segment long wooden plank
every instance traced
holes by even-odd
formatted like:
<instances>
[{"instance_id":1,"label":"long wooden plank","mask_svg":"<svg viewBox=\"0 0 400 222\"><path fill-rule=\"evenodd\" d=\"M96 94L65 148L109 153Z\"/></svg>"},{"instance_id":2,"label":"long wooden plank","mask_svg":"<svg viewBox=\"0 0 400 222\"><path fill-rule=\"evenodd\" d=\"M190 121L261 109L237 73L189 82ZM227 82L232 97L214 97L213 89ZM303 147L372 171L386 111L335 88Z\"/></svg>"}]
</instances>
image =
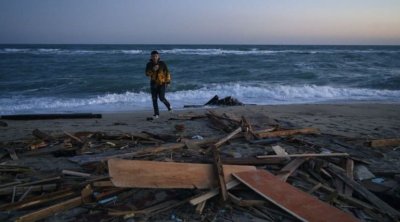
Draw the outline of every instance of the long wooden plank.
<instances>
[{"instance_id":1,"label":"long wooden plank","mask_svg":"<svg viewBox=\"0 0 400 222\"><path fill-rule=\"evenodd\" d=\"M259 138L266 138L279 137L283 137L300 134L317 134L319 133L319 129L315 128L305 128L301 129L285 130L275 131L269 132L255 131L255 134L259 136Z\"/></svg>"},{"instance_id":2,"label":"long wooden plank","mask_svg":"<svg viewBox=\"0 0 400 222\"><path fill-rule=\"evenodd\" d=\"M302 221L312 221L338 222L336 221L345 222L353 222L358 221L355 217L319 200L316 198L294 187L287 183L281 181L281 179L264 170L256 170L256 171L233 173L234 177L235 177L250 188L268 200L272 202L291 214Z\"/></svg>"},{"instance_id":3,"label":"long wooden plank","mask_svg":"<svg viewBox=\"0 0 400 222\"><path fill-rule=\"evenodd\" d=\"M286 182L287 179L292 175L294 171L304 163L307 159L308 158L298 158L293 160L283 167L278 173L277 177L279 177L282 181Z\"/></svg>"},{"instance_id":4,"label":"long wooden plank","mask_svg":"<svg viewBox=\"0 0 400 222\"><path fill-rule=\"evenodd\" d=\"M217 176L219 183L220 190L223 202L224 201L226 201L228 199L227 188L226 189L225 174L223 168L222 162L219 154L219 150L216 146L212 146L214 162L214 165Z\"/></svg>"},{"instance_id":5,"label":"long wooden plank","mask_svg":"<svg viewBox=\"0 0 400 222\"><path fill-rule=\"evenodd\" d=\"M375 148L379 147L394 146L400 145L400 139L398 138L394 138L396 139L383 139L373 140L370 142L370 146Z\"/></svg>"},{"instance_id":6,"label":"long wooden plank","mask_svg":"<svg viewBox=\"0 0 400 222\"><path fill-rule=\"evenodd\" d=\"M189 204L195 205L200 204L200 203L205 201L219 194L219 188L215 188L211 190L198 196L194 197L189 201L191 203ZM235 179L233 179L233 180L226 184L226 186L227 190L228 190L240 184L240 182Z\"/></svg>"},{"instance_id":7,"label":"long wooden plank","mask_svg":"<svg viewBox=\"0 0 400 222\"><path fill-rule=\"evenodd\" d=\"M260 155L256 157L258 158L272 158L297 157L346 157L350 155L347 153L306 153L304 154L297 154L279 155Z\"/></svg>"},{"instance_id":8,"label":"long wooden plank","mask_svg":"<svg viewBox=\"0 0 400 222\"><path fill-rule=\"evenodd\" d=\"M215 178L214 168L212 164L205 164L183 163L134 160L111 159L108 162L109 173L112 183L117 187L146 188L190 188L206 189L216 187L218 186L218 182ZM223 165L223 170L225 174L225 181L228 182L232 180L231 173L236 172L251 171L257 169L253 166Z\"/></svg>"},{"instance_id":9,"label":"long wooden plank","mask_svg":"<svg viewBox=\"0 0 400 222\"><path fill-rule=\"evenodd\" d=\"M69 209L77 207L82 204L82 200L81 196L79 196L57 204L51 206L43 209L38 210L26 215L20 217L16 219L17 222L34 221L35 221L48 217L48 216L56 213L61 211L65 211Z\"/></svg>"}]
</instances>

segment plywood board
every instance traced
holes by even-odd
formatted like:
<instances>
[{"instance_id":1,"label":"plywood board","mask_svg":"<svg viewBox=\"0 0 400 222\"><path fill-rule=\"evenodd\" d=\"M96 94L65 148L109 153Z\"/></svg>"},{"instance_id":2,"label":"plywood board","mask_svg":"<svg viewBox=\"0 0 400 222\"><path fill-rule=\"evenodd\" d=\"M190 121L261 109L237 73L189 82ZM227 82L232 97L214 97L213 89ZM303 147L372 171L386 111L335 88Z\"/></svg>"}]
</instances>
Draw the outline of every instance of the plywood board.
<instances>
[{"instance_id":1,"label":"plywood board","mask_svg":"<svg viewBox=\"0 0 400 222\"><path fill-rule=\"evenodd\" d=\"M265 198L283 209L302 221L335 222L339 221L342 222L353 222L358 221L355 217L336 208L294 187L289 184L284 182L278 177L264 170L256 170L256 171L233 173L234 177Z\"/></svg>"},{"instance_id":2,"label":"plywood board","mask_svg":"<svg viewBox=\"0 0 400 222\"><path fill-rule=\"evenodd\" d=\"M190 188L207 189L219 186L218 185L218 181L215 175L214 169L212 164L183 163L169 162L134 160L112 159L108 161L109 174L112 182L116 187L145 188ZM225 176L225 181L228 182L232 180L231 174L234 172L253 171L257 169L253 166L233 165L223 165L223 168Z\"/></svg>"}]
</instances>

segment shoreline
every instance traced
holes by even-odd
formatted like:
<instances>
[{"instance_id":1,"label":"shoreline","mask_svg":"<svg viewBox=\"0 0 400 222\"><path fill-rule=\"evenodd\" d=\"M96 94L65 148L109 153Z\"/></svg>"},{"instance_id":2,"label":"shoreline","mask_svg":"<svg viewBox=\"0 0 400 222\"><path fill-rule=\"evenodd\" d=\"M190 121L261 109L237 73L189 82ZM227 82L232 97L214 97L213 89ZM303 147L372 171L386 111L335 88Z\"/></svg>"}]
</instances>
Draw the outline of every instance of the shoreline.
<instances>
[{"instance_id":1,"label":"shoreline","mask_svg":"<svg viewBox=\"0 0 400 222\"><path fill-rule=\"evenodd\" d=\"M242 106L199 108L189 108L174 110L174 113L169 113L162 109L160 115L159 119L152 121L146 121L147 117L152 117L152 110L145 110L126 112L101 113L102 119L65 119L43 120L0 120L7 123L8 127L0 127L0 141L9 141L30 138L34 139L32 132L35 128L51 134L63 134L64 131L73 133L80 131L101 131L113 133L146 131L158 133L169 133L173 132L173 126L178 122L190 125L188 121L180 120L173 121L168 119L188 115L204 115L207 110L213 110L219 113L230 113L239 117L243 115L250 120L250 123L262 126L268 125L268 122L275 120L288 127L313 127L320 128L321 132L347 136L351 137L384 138L396 137L400 131L400 115L397 114L400 109L400 104L394 103L389 104L377 103L342 103L338 104L298 104L276 105L248 105ZM193 133L204 133L206 137L208 132L203 132L200 126L194 126Z\"/></svg>"}]
</instances>

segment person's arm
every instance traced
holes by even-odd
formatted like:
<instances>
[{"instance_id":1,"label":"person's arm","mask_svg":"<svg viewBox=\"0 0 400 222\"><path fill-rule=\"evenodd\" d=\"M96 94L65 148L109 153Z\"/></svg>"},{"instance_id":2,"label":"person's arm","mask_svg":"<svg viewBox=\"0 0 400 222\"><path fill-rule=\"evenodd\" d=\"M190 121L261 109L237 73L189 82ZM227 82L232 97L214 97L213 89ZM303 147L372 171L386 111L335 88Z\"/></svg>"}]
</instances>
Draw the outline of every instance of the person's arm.
<instances>
[{"instance_id":1,"label":"person's arm","mask_svg":"<svg viewBox=\"0 0 400 222\"><path fill-rule=\"evenodd\" d=\"M171 82L171 75L168 68L166 64L164 63L165 70L166 80L166 84L170 84Z\"/></svg>"},{"instance_id":2,"label":"person's arm","mask_svg":"<svg viewBox=\"0 0 400 222\"><path fill-rule=\"evenodd\" d=\"M145 72L146 76L151 76L153 73L153 71L150 63L147 63Z\"/></svg>"}]
</instances>

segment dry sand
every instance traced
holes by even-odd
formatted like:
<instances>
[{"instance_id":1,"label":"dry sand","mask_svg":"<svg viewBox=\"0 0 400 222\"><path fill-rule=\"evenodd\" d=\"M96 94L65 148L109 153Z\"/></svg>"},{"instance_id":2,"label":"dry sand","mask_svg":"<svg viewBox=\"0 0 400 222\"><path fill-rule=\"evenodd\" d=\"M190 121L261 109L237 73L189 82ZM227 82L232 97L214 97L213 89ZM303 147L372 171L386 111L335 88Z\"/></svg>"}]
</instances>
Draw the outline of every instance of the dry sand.
<instances>
[{"instance_id":1,"label":"dry sand","mask_svg":"<svg viewBox=\"0 0 400 222\"><path fill-rule=\"evenodd\" d=\"M311 104L309 105L290 105L248 106L213 108L208 108L220 114L225 113L239 117L244 115L249 121L255 130L270 128L274 125L278 125L283 128L295 128L312 127L319 128L322 134L314 137L312 136L306 137L307 140L328 148L333 152L348 152L353 156L370 162L369 169L375 173L381 173L399 174L400 164L400 152L393 148L387 149L377 149L368 147L363 144L370 139L393 138L400 138L400 104ZM117 134L147 131L156 134L162 134L177 135L189 138L199 135L205 138L218 135L226 135L226 133L210 128L209 121L205 118L193 120L176 120L184 116L197 115L204 115L207 109L194 109L176 110L172 114L162 110L160 119L151 121L145 120L152 115L151 111L124 113L105 113L101 119L67 119L20 121L2 120L7 123L8 127L0 127L0 144L10 144L14 141L31 141L36 140L31 131L37 129L57 137L65 132L73 133L85 131L96 132L104 132L108 134ZM27 166L32 167L39 174L59 172L63 169L74 170L84 172L77 163L70 162L67 157L55 157L51 155L39 155L30 157L21 155L20 160L12 160L7 156L2 159L1 164ZM258 152L260 147L262 152L269 147L261 146L253 148L239 142L224 146L221 155L229 155L242 157L251 156ZM180 150L170 157L169 153L156 158L168 158L179 161L185 151ZM116 152L130 152L141 147L134 147L128 150L121 150L109 149L110 155ZM284 143L284 148L290 153L296 153L297 148L291 149L290 145ZM184 132L176 132L175 125L184 125Z\"/></svg>"},{"instance_id":2,"label":"dry sand","mask_svg":"<svg viewBox=\"0 0 400 222\"><path fill-rule=\"evenodd\" d=\"M257 128L267 127L275 121L287 127L315 127L320 129L324 133L331 134L369 139L376 138L391 138L400 137L400 104L312 104L308 105L273 105L259 106L253 105L232 107L214 108L208 108L219 113L230 113L239 117L243 115ZM176 124L184 124L186 128L185 132L186 136L199 135L206 137L216 133L211 131L206 124L200 121L185 121L169 120L170 118L185 115L191 115L204 114L206 109L185 109L181 110L176 110L172 113L162 111L159 119L152 121L147 121L146 118L152 115L152 111L145 111L126 113L105 113L101 119L67 119L20 121L1 120L9 125L6 127L0 127L0 142L34 138L31 132L35 129L39 129L50 134L57 135L62 134L64 131L73 133L80 131L98 131L112 133L116 133L137 132L146 131L154 133L174 133Z\"/></svg>"}]
</instances>

